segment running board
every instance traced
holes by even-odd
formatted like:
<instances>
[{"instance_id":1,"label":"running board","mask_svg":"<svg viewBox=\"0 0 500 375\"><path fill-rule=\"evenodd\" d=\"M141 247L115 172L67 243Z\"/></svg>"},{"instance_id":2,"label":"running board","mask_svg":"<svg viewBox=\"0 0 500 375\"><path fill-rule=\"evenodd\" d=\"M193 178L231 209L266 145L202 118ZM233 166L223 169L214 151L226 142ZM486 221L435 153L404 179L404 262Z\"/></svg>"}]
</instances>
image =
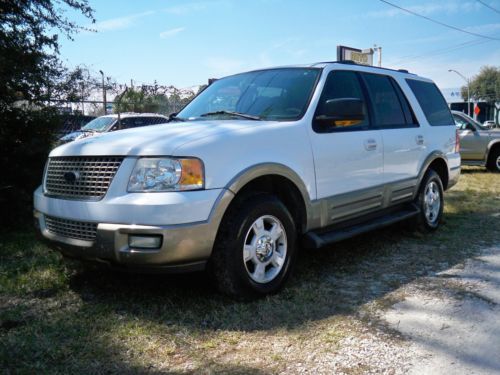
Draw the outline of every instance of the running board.
<instances>
[{"instance_id":1,"label":"running board","mask_svg":"<svg viewBox=\"0 0 500 375\"><path fill-rule=\"evenodd\" d=\"M410 219L418 215L420 211L416 206L410 205L402 210L381 216L368 221L357 224L351 226L320 233L312 231L305 234L303 241L303 245L307 248L318 249L333 243L338 242L351 237L380 228L385 227L404 220Z\"/></svg>"}]
</instances>

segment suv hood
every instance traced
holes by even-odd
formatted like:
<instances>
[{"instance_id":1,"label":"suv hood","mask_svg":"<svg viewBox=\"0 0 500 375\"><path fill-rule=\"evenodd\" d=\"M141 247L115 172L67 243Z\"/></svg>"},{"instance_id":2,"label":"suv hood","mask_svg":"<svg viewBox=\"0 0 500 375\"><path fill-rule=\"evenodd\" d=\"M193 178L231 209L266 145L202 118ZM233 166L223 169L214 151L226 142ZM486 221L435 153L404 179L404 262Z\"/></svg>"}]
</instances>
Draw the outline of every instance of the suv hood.
<instances>
[{"instance_id":1,"label":"suv hood","mask_svg":"<svg viewBox=\"0 0 500 375\"><path fill-rule=\"evenodd\" d=\"M224 120L220 121L205 121L179 122L149 126L100 134L65 144L56 148L50 153L49 157L64 156L104 156L108 155L119 156L149 156L172 155L177 148L185 143L207 137L212 137L246 127L261 127L265 125L265 121L239 120Z\"/></svg>"}]
</instances>

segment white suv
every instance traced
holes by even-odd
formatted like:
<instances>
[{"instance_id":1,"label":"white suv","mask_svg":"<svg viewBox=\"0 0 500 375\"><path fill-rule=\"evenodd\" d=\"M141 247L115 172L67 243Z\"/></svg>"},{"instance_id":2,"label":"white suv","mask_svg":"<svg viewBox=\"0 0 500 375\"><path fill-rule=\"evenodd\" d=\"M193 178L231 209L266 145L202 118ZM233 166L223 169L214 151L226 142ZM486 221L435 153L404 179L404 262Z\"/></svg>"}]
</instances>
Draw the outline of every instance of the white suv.
<instances>
[{"instance_id":1,"label":"white suv","mask_svg":"<svg viewBox=\"0 0 500 375\"><path fill-rule=\"evenodd\" d=\"M408 219L426 231L438 228L443 210L443 191L457 183L460 172L460 159L454 121L440 91L431 81L406 72L342 63L319 63L307 66L296 66L253 71L219 79L202 92L176 116L171 116L170 126L151 126L117 132L69 143L53 150L49 156L42 186L34 194L36 222L43 236L66 256L139 271L187 271L208 269L221 291L238 297L251 297L277 292L290 275L300 247L321 247L360 233Z\"/></svg>"}]
</instances>

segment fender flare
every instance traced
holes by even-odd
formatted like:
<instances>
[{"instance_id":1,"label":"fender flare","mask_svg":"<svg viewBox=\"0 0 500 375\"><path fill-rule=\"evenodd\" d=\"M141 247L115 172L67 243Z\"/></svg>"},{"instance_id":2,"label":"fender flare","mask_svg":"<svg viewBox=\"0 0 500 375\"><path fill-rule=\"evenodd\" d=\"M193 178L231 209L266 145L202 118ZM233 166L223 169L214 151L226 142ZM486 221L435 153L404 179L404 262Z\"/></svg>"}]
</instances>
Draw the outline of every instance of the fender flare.
<instances>
[{"instance_id":1,"label":"fender flare","mask_svg":"<svg viewBox=\"0 0 500 375\"><path fill-rule=\"evenodd\" d=\"M436 151L431 152L424 161L421 168L417 179L416 190L414 194L414 198L418 192L420 188L421 183L424 176L429 167L434 161L438 159L442 159L445 163L447 167L447 172L449 177L450 172L446 155L442 152L438 150L434 150Z\"/></svg>"},{"instance_id":2,"label":"fender flare","mask_svg":"<svg viewBox=\"0 0 500 375\"><path fill-rule=\"evenodd\" d=\"M489 142L487 148L486 147L485 159L485 163L488 163L488 161L491 150L495 145L500 144L500 138L496 139L494 139Z\"/></svg>"},{"instance_id":3,"label":"fender flare","mask_svg":"<svg viewBox=\"0 0 500 375\"><path fill-rule=\"evenodd\" d=\"M249 167L245 169L232 178L225 187L236 194L249 182L259 177L270 175L278 175L286 178L293 182L300 192L305 202L306 201L311 201L305 184L299 175L289 167L278 163L261 163Z\"/></svg>"},{"instance_id":4,"label":"fender flare","mask_svg":"<svg viewBox=\"0 0 500 375\"><path fill-rule=\"evenodd\" d=\"M223 190L224 192L216 204L212 213L215 218L219 222L233 199L242 188L250 182L260 177L272 175L277 175L285 178L295 185L301 196L304 203L306 216L305 221L305 231L311 228L318 225L320 218L318 204L311 200L309 193L303 180L294 170L287 166L279 163L260 163L246 168L233 177L226 185Z\"/></svg>"}]
</instances>

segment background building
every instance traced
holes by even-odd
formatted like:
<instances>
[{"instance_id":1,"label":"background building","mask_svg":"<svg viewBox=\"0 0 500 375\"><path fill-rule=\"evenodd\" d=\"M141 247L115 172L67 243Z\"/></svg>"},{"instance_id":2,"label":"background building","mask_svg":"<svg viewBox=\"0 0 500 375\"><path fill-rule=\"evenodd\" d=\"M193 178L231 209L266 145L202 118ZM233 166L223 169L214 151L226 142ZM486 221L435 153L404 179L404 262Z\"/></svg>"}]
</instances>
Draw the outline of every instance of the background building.
<instances>
[{"instance_id":1,"label":"background building","mask_svg":"<svg viewBox=\"0 0 500 375\"><path fill-rule=\"evenodd\" d=\"M498 101L495 105L485 102L477 102L480 111L477 116L474 112L474 108L475 102L471 101L470 108L470 115L475 119L481 123L488 120L496 120L497 125L500 121L499 117L500 113L500 104ZM442 88L441 91L445 97L446 101L452 110L460 111L468 114L467 107L467 101L461 97L461 90L460 86L455 88Z\"/></svg>"}]
</instances>

